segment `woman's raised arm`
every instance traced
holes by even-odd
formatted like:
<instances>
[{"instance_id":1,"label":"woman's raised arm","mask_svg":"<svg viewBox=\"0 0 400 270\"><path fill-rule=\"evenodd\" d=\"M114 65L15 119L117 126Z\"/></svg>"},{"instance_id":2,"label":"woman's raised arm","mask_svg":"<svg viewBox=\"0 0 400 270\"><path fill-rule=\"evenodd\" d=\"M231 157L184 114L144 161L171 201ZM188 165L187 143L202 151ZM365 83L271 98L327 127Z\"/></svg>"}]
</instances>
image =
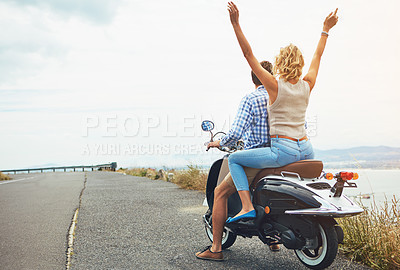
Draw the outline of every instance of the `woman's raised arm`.
<instances>
[{"instance_id":1,"label":"woman's raised arm","mask_svg":"<svg viewBox=\"0 0 400 270\"><path fill-rule=\"evenodd\" d=\"M235 33L240 46L245 57L252 70L264 86L269 94L270 100L273 103L277 97L278 87L277 81L274 76L273 76L267 71L262 67L258 60L254 56L250 45L244 35L239 24L239 12L237 6L232 2L228 2L228 10L230 15L230 19Z\"/></svg>"},{"instance_id":2,"label":"woman's raised arm","mask_svg":"<svg viewBox=\"0 0 400 270\"><path fill-rule=\"evenodd\" d=\"M326 45L329 30L337 23L338 19L337 13L338 9L336 9L334 13L332 12L327 16L324 22L323 31L321 34L321 36L317 46L317 48L312 59L310 67L308 72L304 78L303 79L303 80L308 82L310 86L310 91L312 90L316 82L317 77L321 59L323 53Z\"/></svg>"}]
</instances>

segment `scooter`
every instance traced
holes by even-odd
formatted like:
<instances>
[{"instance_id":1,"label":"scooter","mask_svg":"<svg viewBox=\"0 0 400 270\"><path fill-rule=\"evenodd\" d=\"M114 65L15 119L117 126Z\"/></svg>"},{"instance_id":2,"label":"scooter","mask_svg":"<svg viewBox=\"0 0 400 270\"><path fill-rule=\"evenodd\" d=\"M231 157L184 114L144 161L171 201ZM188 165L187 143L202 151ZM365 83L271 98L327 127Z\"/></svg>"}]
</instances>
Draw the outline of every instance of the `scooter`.
<instances>
[{"instance_id":1,"label":"scooter","mask_svg":"<svg viewBox=\"0 0 400 270\"><path fill-rule=\"evenodd\" d=\"M352 180L358 179L358 174L350 172L340 172L335 174L323 172L323 163L318 160L302 160L282 167L262 169L256 176L250 186L252 201L257 214L256 219L248 220L241 220L237 222L225 224L221 248L226 249L233 245L236 240L237 236L248 237L257 237L266 245L282 244L288 249L292 249L300 261L310 269L324 269L333 263L338 251L338 244L342 243L344 238L344 232L335 219L361 214L364 210L343 193L344 188L354 188L358 186ZM209 208L203 217L206 233L211 243L213 239L212 224L212 214L214 190L221 182L229 171L228 162L229 153L243 149L243 144L239 142L237 146L218 148L228 154L214 162L209 171L206 189L206 198ZM228 217L234 217L241 209L241 202L237 192L228 199ZM203 130L211 133L211 141L226 133L223 132L212 133L214 126L213 122L207 120L202 122L201 126Z\"/></svg>"}]
</instances>

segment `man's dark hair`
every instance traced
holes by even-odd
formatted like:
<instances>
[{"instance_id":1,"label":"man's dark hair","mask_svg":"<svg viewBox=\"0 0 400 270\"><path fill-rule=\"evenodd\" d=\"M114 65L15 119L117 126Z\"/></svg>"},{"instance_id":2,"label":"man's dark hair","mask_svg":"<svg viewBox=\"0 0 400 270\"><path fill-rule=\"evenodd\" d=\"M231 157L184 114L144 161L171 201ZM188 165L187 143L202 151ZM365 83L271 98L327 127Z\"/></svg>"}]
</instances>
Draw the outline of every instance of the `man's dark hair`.
<instances>
[{"instance_id":1,"label":"man's dark hair","mask_svg":"<svg viewBox=\"0 0 400 270\"><path fill-rule=\"evenodd\" d=\"M273 71L272 70L273 68L272 64L268 61L263 61L259 63L262 65L261 66L266 70L273 75ZM254 73L255 72L251 71L252 80L255 85L262 85L262 83L260 81Z\"/></svg>"}]
</instances>

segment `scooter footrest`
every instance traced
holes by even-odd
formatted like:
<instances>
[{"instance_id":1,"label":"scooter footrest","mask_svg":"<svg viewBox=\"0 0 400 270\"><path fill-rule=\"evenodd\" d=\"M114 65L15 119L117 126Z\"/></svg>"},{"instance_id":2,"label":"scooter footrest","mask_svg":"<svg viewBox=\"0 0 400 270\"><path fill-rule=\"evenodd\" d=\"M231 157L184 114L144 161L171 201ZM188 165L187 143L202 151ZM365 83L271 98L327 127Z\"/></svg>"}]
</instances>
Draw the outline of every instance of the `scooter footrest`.
<instances>
[{"instance_id":1,"label":"scooter footrest","mask_svg":"<svg viewBox=\"0 0 400 270\"><path fill-rule=\"evenodd\" d=\"M225 228L233 232L243 229L248 230L257 230L257 227L254 221L256 221L253 219L249 219L251 220L241 220L233 223L229 223L225 224Z\"/></svg>"}]
</instances>

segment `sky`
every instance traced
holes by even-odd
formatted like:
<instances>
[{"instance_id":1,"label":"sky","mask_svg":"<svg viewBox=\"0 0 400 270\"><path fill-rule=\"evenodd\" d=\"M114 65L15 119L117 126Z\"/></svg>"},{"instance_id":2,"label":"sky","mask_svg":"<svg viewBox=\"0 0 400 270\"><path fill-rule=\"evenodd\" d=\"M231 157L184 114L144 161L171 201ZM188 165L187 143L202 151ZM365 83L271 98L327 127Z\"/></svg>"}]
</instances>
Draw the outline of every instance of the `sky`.
<instances>
[{"instance_id":1,"label":"sky","mask_svg":"<svg viewBox=\"0 0 400 270\"><path fill-rule=\"evenodd\" d=\"M0 5L0 138L0 169L9 169L50 165L86 165L117 161L119 166L164 166L168 167L192 164L209 164L222 154L217 150L205 151L204 144L210 136L200 129L201 120L214 120L216 130L228 131L242 97L253 90L249 68L240 50L230 23L225 1L213 0L172 1L150 0L1 0ZM400 31L397 25L397 13L400 3L394 0L372 1L319 0L299 1L295 0L275 1L256 0L248 1L235 1L240 11L240 23L257 59L273 61L280 48L292 43L300 47L305 59L305 75L317 44L325 17L337 7L340 22L331 30L323 57L316 85L311 96L307 114L308 134L315 149L329 149L385 145L400 148L400 127L398 118L400 114L398 76L400 69Z\"/></svg>"}]
</instances>

